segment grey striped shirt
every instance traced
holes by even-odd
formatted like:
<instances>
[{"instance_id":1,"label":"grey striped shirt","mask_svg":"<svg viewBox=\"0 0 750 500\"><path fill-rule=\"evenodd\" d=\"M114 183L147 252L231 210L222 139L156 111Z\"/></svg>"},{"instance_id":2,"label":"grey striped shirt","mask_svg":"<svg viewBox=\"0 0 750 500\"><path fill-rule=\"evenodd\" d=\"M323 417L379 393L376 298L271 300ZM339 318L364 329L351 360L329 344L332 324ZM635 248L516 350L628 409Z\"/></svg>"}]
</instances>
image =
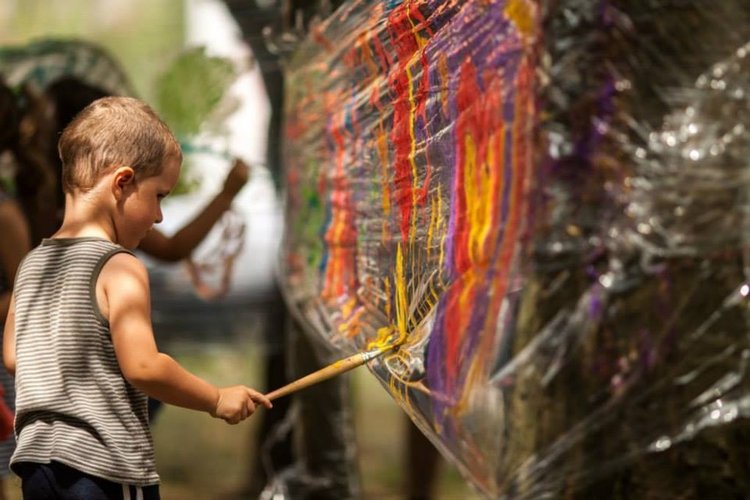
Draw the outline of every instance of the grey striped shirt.
<instances>
[{"instance_id":1,"label":"grey striped shirt","mask_svg":"<svg viewBox=\"0 0 750 500\"><path fill-rule=\"evenodd\" d=\"M101 268L112 255L128 250L106 240L95 238L46 239L25 258L18 272L15 291L16 371L16 431L18 443L11 463L57 461L87 473L116 482L142 486L158 483L153 446L148 423L146 396L127 382L120 371L111 339L108 323L97 306L95 287Z\"/></svg>"}]
</instances>

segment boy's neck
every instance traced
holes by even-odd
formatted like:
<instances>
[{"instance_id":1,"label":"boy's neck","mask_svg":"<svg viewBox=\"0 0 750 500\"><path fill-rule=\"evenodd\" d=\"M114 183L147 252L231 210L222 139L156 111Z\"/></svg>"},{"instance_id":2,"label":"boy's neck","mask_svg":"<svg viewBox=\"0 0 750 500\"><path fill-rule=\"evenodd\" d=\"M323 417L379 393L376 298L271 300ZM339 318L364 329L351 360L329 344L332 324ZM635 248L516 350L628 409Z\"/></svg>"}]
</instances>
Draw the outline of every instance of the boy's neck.
<instances>
[{"instance_id":1,"label":"boy's neck","mask_svg":"<svg viewBox=\"0 0 750 500\"><path fill-rule=\"evenodd\" d=\"M66 194L65 211L62 225L52 238L65 238L96 237L115 242L114 233L107 208L103 206L94 192L77 193L73 194Z\"/></svg>"},{"instance_id":2,"label":"boy's neck","mask_svg":"<svg viewBox=\"0 0 750 500\"><path fill-rule=\"evenodd\" d=\"M93 237L98 238L105 239L109 241L115 241L112 237L100 228L95 226L80 225L72 224L67 224L64 222L62 226L52 236L52 238L62 238L60 239Z\"/></svg>"}]
</instances>

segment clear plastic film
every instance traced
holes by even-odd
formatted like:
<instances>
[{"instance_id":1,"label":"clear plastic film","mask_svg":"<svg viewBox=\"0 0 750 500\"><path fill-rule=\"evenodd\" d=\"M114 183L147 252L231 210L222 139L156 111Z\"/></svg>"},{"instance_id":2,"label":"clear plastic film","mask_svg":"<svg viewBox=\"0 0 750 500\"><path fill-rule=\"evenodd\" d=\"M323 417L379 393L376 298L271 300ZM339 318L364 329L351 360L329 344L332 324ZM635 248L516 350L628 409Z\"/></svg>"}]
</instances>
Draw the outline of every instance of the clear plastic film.
<instances>
[{"instance_id":1,"label":"clear plastic film","mask_svg":"<svg viewBox=\"0 0 750 500\"><path fill-rule=\"evenodd\" d=\"M748 348L744 249L749 229L747 221L750 5L739 0L711 3L685 0L536 2L523 0L363 1L346 2L332 16L313 26L288 63L285 144L287 214L281 273L286 297L320 343L346 353L374 347L394 346L369 366L402 408L481 493L499 498L735 498L750 490Z\"/></svg>"}]
</instances>

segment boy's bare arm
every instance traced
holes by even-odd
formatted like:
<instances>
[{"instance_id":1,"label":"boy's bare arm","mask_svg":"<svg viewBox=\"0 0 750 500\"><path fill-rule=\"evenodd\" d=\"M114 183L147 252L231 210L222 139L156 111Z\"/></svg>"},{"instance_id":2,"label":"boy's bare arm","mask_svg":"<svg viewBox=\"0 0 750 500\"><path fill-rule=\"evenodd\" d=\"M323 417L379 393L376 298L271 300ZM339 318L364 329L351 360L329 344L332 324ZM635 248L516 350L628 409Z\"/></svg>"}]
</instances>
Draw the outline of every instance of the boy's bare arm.
<instances>
[{"instance_id":1,"label":"boy's bare arm","mask_svg":"<svg viewBox=\"0 0 750 500\"><path fill-rule=\"evenodd\" d=\"M103 314L109 319L112 338L119 364L125 378L136 387L150 396L170 404L207 412L230 423L236 423L254 413L256 402L270 407L270 402L260 393L244 386L237 386L220 389L184 369L171 357L159 352L155 342L151 323L150 296L147 271L144 265L132 255L123 253L113 256L103 267L97 286L97 297Z\"/></svg>"},{"instance_id":2,"label":"boy's bare arm","mask_svg":"<svg viewBox=\"0 0 750 500\"><path fill-rule=\"evenodd\" d=\"M13 296L11 296L9 309L8 309L5 323L3 341L3 363L7 372L14 376L16 367L15 330L15 301Z\"/></svg>"}]
</instances>

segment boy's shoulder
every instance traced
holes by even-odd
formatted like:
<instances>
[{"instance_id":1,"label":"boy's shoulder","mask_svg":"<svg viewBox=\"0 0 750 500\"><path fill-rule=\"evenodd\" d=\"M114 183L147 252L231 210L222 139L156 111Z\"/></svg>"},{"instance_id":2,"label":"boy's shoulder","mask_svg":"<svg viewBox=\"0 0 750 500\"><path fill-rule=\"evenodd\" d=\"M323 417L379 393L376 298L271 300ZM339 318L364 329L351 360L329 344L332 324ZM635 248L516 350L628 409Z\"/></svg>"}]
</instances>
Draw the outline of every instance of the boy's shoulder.
<instances>
[{"instance_id":1,"label":"boy's shoulder","mask_svg":"<svg viewBox=\"0 0 750 500\"><path fill-rule=\"evenodd\" d=\"M101 306L106 312L104 313L108 320L112 322L113 311L122 311L133 312L139 310L144 311L148 309L150 300L150 290L149 277L146 265L132 253L116 253L107 260L102 267L97 280L97 290L101 290L106 298Z\"/></svg>"},{"instance_id":2,"label":"boy's shoulder","mask_svg":"<svg viewBox=\"0 0 750 500\"><path fill-rule=\"evenodd\" d=\"M131 251L117 244L107 240L99 238L45 238L27 254L25 261L32 260L36 258L44 259L48 256L54 256L58 259L76 258L77 254L86 259L102 260L103 265L115 255L123 254L133 256ZM132 259L137 260L134 255Z\"/></svg>"},{"instance_id":3,"label":"boy's shoulder","mask_svg":"<svg viewBox=\"0 0 750 500\"><path fill-rule=\"evenodd\" d=\"M148 273L147 268L143 261L137 257L134 253L120 246L118 250L113 252L106 260L103 264L101 271L100 277L106 281L122 285L128 280L135 279L148 281Z\"/></svg>"}]
</instances>

